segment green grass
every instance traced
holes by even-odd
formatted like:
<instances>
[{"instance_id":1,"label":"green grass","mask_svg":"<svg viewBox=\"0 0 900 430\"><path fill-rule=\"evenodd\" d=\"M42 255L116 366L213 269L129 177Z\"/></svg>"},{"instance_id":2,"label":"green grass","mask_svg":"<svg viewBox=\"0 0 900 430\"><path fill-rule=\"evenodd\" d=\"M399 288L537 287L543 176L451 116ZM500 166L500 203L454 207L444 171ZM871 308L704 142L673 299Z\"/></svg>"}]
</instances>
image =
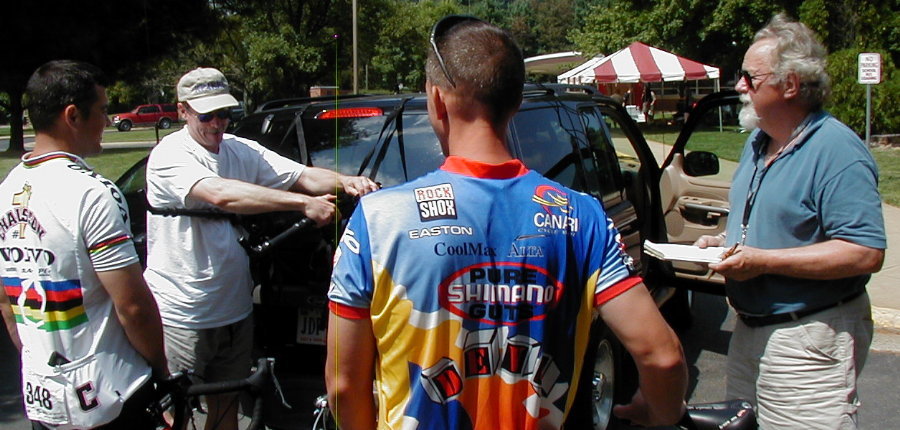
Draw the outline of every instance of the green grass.
<instances>
[{"instance_id":1,"label":"green grass","mask_svg":"<svg viewBox=\"0 0 900 430\"><path fill-rule=\"evenodd\" d=\"M872 152L879 168L879 191L884 201L893 206L900 206L900 149L888 148L873 148Z\"/></svg>"},{"instance_id":2,"label":"green grass","mask_svg":"<svg viewBox=\"0 0 900 430\"><path fill-rule=\"evenodd\" d=\"M115 128L111 127L106 129L102 141L105 142L135 142L156 141L156 130L153 128L136 128L126 132L118 132ZM159 129L159 136L160 139L166 135L181 129L181 124L177 123L168 129Z\"/></svg>"},{"instance_id":3,"label":"green grass","mask_svg":"<svg viewBox=\"0 0 900 430\"><path fill-rule=\"evenodd\" d=\"M91 165L100 174L108 179L115 180L136 162L145 156L149 153L150 148L139 148L137 149L105 149L101 154L87 158L87 163ZM6 152L0 152L0 172L2 172L2 177L5 178L9 171L20 162L20 155Z\"/></svg>"}]
</instances>

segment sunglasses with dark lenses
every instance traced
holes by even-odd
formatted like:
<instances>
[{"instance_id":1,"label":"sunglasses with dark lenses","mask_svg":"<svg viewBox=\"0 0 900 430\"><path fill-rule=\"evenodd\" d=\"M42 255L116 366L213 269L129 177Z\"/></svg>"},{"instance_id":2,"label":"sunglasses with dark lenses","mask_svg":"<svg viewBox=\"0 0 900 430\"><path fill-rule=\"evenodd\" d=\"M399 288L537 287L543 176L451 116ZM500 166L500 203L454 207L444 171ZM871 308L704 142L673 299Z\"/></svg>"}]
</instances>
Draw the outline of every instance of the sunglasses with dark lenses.
<instances>
[{"instance_id":1,"label":"sunglasses with dark lenses","mask_svg":"<svg viewBox=\"0 0 900 430\"><path fill-rule=\"evenodd\" d=\"M763 73L752 75L746 70L739 70L739 77L744 80L750 90L755 91L756 89L753 83L754 79L765 76L774 74L773 72Z\"/></svg>"},{"instance_id":2,"label":"sunglasses with dark lenses","mask_svg":"<svg viewBox=\"0 0 900 430\"><path fill-rule=\"evenodd\" d=\"M438 47L437 40L442 38L450 29L459 24L465 22L484 22L481 20L472 16L460 15L447 15L436 23L433 28L430 37L430 42L436 57L443 72L454 89L456 85L447 68Z\"/></svg>"},{"instance_id":3,"label":"sunglasses with dark lenses","mask_svg":"<svg viewBox=\"0 0 900 430\"><path fill-rule=\"evenodd\" d=\"M197 117L200 122L205 123L212 121L216 117L220 119L230 119L231 115L230 109L221 109L208 113L198 113Z\"/></svg>"}]
</instances>

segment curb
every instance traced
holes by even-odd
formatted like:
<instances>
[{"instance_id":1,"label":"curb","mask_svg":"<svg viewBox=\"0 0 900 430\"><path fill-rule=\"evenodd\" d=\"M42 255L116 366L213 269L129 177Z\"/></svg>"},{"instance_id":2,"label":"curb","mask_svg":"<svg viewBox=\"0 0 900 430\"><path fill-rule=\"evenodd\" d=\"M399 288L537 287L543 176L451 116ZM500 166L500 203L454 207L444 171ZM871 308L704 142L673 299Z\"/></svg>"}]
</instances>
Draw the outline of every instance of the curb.
<instances>
[{"instance_id":1,"label":"curb","mask_svg":"<svg viewBox=\"0 0 900 430\"><path fill-rule=\"evenodd\" d=\"M882 331L900 334L900 311L892 309L872 306L872 317L876 331Z\"/></svg>"}]
</instances>

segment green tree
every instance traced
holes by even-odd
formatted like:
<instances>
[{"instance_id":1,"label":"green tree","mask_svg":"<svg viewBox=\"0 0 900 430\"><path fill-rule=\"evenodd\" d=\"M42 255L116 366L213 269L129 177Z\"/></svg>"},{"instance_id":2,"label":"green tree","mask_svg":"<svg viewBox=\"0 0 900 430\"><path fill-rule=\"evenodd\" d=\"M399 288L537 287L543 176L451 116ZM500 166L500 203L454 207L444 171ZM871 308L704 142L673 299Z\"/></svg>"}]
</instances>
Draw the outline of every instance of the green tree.
<instances>
[{"instance_id":1,"label":"green tree","mask_svg":"<svg viewBox=\"0 0 900 430\"><path fill-rule=\"evenodd\" d=\"M151 3L145 0L123 0L115 2L94 0L79 2L56 1L48 2L12 2L4 6L3 23L0 27L0 45L4 46L4 55L8 60L0 70L0 92L5 93L8 101L4 108L11 114L11 131L9 151L24 151L22 97L27 79L36 68L47 61L57 59L71 59L87 61L101 68L114 79L134 75L147 60L169 51L181 41L208 33L205 29L212 26L207 0L161 0Z\"/></svg>"},{"instance_id":2,"label":"green tree","mask_svg":"<svg viewBox=\"0 0 900 430\"><path fill-rule=\"evenodd\" d=\"M897 132L896 110L890 101L899 99L894 68L900 59L900 0L719 0L715 2L696 0L629 1L625 0L580 0L577 8L589 10L582 26L573 28L568 34L577 49L589 55L598 53L609 54L638 40L720 68L723 80L727 83L740 67L744 53L751 43L754 35L774 14L783 11L798 18L815 31L832 54L829 69L834 85L833 97L827 107L861 134L864 130L863 86L856 84L856 55L861 52L882 52L884 83L874 88L876 110L881 118L872 126L882 132Z\"/></svg>"},{"instance_id":3,"label":"green tree","mask_svg":"<svg viewBox=\"0 0 900 430\"><path fill-rule=\"evenodd\" d=\"M338 66L349 64L350 55L342 55L339 51L343 49L350 53L351 17L351 2L347 0L286 0L274 2L267 0L218 0L216 10L221 14L224 23L215 42L197 45L186 55L195 63L208 62L221 68L238 92L242 92L249 105L258 100L300 96L308 94L308 88L321 82L332 83L332 71Z\"/></svg>"},{"instance_id":4,"label":"green tree","mask_svg":"<svg viewBox=\"0 0 900 430\"><path fill-rule=\"evenodd\" d=\"M425 81L424 67L428 52L431 48L429 41L430 31L434 23L444 15L462 13L461 7L455 2L432 2L426 1L411 3L404 0L391 0L377 13L382 23L371 60L372 65L380 77L380 82L384 87L393 89L399 84L412 89L423 90Z\"/></svg>"}]
</instances>

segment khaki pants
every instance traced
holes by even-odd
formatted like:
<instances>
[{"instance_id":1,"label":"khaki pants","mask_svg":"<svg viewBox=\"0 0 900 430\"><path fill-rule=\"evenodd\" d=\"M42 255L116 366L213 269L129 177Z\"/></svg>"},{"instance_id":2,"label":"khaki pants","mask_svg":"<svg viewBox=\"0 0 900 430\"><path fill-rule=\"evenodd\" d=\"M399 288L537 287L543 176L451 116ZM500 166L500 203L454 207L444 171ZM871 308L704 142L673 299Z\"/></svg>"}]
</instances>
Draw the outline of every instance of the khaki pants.
<instances>
[{"instance_id":1,"label":"khaki pants","mask_svg":"<svg viewBox=\"0 0 900 430\"><path fill-rule=\"evenodd\" d=\"M727 368L727 395L729 399L741 398L751 401L756 408L761 429L856 429L859 401L857 395L857 379L865 362L873 333L869 295L864 294L850 302L791 322L755 328L749 327L738 319L730 343Z\"/></svg>"}]
</instances>

